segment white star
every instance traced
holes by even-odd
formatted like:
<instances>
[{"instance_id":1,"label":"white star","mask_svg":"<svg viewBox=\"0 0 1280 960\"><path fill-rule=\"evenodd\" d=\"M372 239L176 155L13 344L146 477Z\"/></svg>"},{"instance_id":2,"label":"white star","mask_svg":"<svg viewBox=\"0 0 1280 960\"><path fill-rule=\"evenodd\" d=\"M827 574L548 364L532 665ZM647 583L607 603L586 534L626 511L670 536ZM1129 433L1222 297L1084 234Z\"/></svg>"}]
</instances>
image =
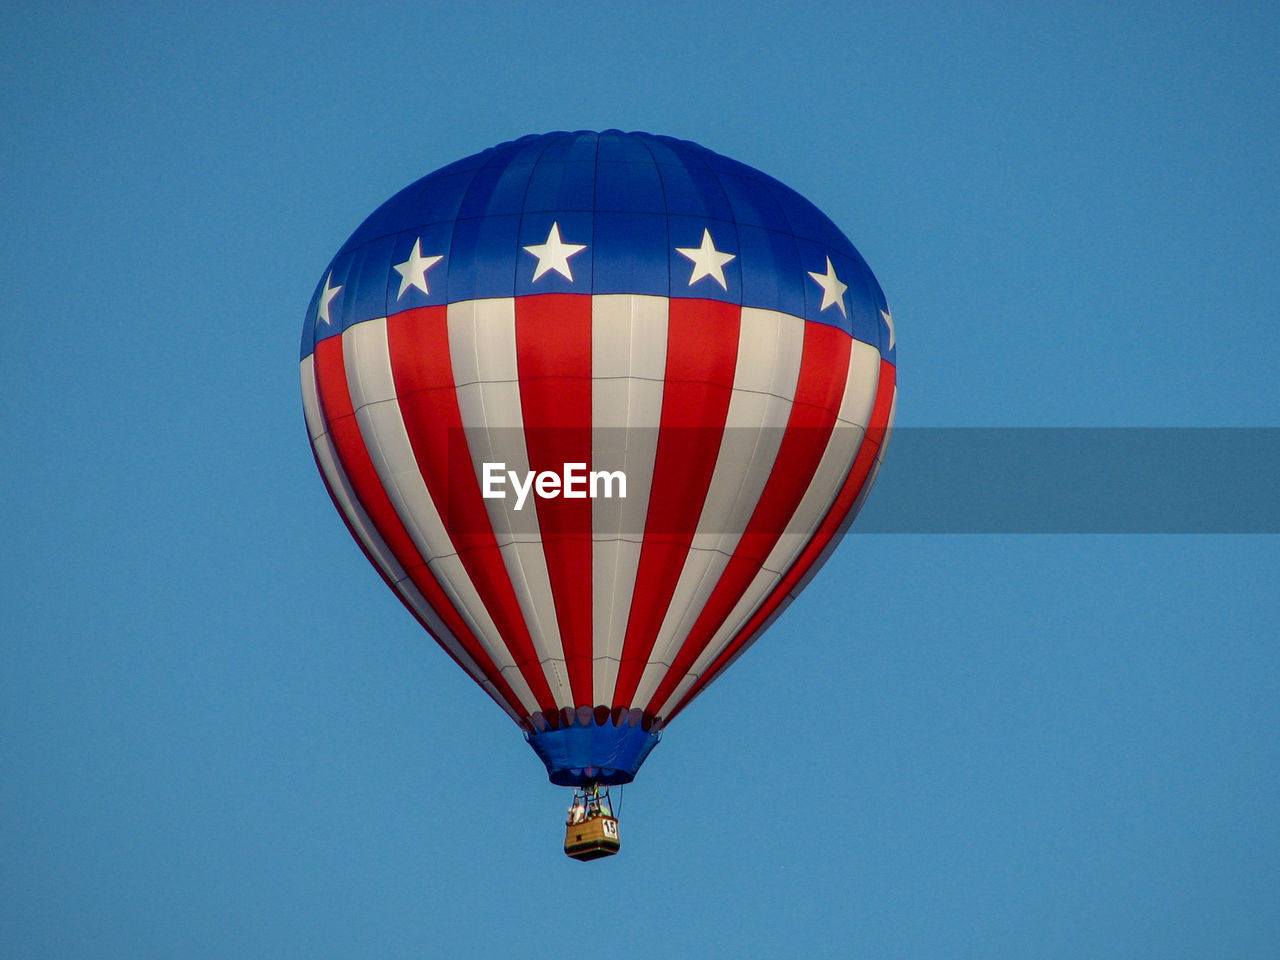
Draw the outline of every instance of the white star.
<instances>
[{"instance_id":1,"label":"white star","mask_svg":"<svg viewBox=\"0 0 1280 960\"><path fill-rule=\"evenodd\" d=\"M826 259L826 273L808 272L809 276L822 287L824 294L820 309L824 310L833 305L838 305L842 314L847 317L846 309L842 298L847 290L847 285L839 280L836 275L832 264L828 255Z\"/></svg>"},{"instance_id":2,"label":"white star","mask_svg":"<svg viewBox=\"0 0 1280 960\"><path fill-rule=\"evenodd\" d=\"M573 280L570 266L568 262L569 258L586 249L586 245L568 244L562 241L557 222L553 222L544 244L524 246L523 249L536 257L539 261L531 280L535 281L550 270L555 270L568 280Z\"/></svg>"},{"instance_id":3,"label":"white star","mask_svg":"<svg viewBox=\"0 0 1280 960\"><path fill-rule=\"evenodd\" d=\"M709 230L705 228L699 248L675 248L678 253L692 261L694 265L688 285L691 286L700 279L709 277L715 280L727 292L727 286L723 271L723 265L734 259L735 255L719 252L714 246Z\"/></svg>"},{"instance_id":4,"label":"white star","mask_svg":"<svg viewBox=\"0 0 1280 960\"><path fill-rule=\"evenodd\" d=\"M880 312L888 328L889 334L889 341L887 349L892 350L895 344L895 331L891 311L887 310L882 310Z\"/></svg>"},{"instance_id":5,"label":"white star","mask_svg":"<svg viewBox=\"0 0 1280 960\"><path fill-rule=\"evenodd\" d=\"M331 287L332 272L325 280L325 287L320 297L317 308L317 321L327 325L331 324L330 313L330 303L341 289L342 285Z\"/></svg>"},{"instance_id":6,"label":"white star","mask_svg":"<svg viewBox=\"0 0 1280 960\"><path fill-rule=\"evenodd\" d=\"M419 289L424 294L430 293L426 277L426 272L443 258L442 256L423 257L420 248L421 241L419 237L415 242L409 257L405 262L394 265L394 269L401 274L402 278L397 299L403 296L410 287Z\"/></svg>"}]
</instances>

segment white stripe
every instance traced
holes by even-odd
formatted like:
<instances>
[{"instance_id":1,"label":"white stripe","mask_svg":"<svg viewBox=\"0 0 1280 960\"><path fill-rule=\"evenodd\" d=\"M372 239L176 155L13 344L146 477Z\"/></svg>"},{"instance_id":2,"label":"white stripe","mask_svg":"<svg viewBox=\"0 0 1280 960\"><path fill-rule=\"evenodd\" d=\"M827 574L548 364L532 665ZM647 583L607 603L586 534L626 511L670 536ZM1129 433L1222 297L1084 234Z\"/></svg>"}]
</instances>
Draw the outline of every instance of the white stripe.
<instances>
[{"instance_id":1,"label":"white stripe","mask_svg":"<svg viewBox=\"0 0 1280 960\"><path fill-rule=\"evenodd\" d=\"M880 356L877 348L854 339L839 413L821 460L801 501L765 562L764 569L780 575L786 572L812 538L812 534L829 510L844 485L864 437L874 404L878 378Z\"/></svg>"},{"instance_id":2,"label":"white stripe","mask_svg":"<svg viewBox=\"0 0 1280 960\"><path fill-rule=\"evenodd\" d=\"M733 389L726 418L725 430L707 495L692 545L633 702L646 704L661 683L729 561L769 479L791 410L803 355L804 320L783 313L743 307Z\"/></svg>"},{"instance_id":3,"label":"white stripe","mask_svg":"<svg viewBox=\"0 0 1280 960\"><path fill-rule=\"evenodd\" d=\"M316 458L338 505L359 540L405 602L423 621L441 644L458 659L470 676L518 723L521 719L513 705L508 704L429 604L397 561L357 499L329 437L321 410L314 368L314 355L309 355L302 360L300 369L304 411Z\"/></svg>"},{"instance_id":4,"label":"white stripe","mask_svg":"<svg viewBox=\"0 0 1280 960\"><path fill-rule=\"evenodd\" d=\"M669 301L662 297L631 295L602 295L593 297L592 336L592 471L622 471L626 479L626 498L592 500L593 640L593 704L612 704L639 563L650 495L661 415L667 346Z\"/></svg>"},{"instance_id":5,"label":"white stripe","mask_svg":"<svg viewBox=\"0 0 1280 960\"><path fill-rule=\"evenodd\" d=\"M539 709L537 703L454 548L419 469L395 394L387 340L387 320L378 318L351 326L342 335L349 390L364 443L384 488L414 544L454 606L519 699L527 715Z\"/></svg>"},{"instance_id":6,"label":"white stripe","mask_svg":"<svg viewBox=\"0 0 1280 960\"><path fill-rule=\"evenodd\" d=\"M314 366L314 353L303 359L300 369L304 411L313 448L323 474L341 510L361 541L383 573L395 583L405 579L405 572L376 531L356 496L338 460L321 411Z\"/></svg>"},{"instance_id":7,"label":"white stripe","mask_svg":"<svg viewBox=\"0 0 1280 960\"><path fill-rule=\"evenodd\" d=\"M820 552L818 556L788 593L788 598L782 605L782 609L798 596L818 573L839 544L859 513L877 478L884 458L896 413L897 389L895 384L892 395L883 438L872 465L858 493L852 506L841 522L835 535L831 537ZM781 608L769 619L770 624L780 612ZM762 632L766 625L756 632L757 636Z\"/></svg>"},{"instance_id":8,"label":"white stripe","mask_svg":"<svg viewBox=\"0 0 1280 960\"><path fill-rule=\"evenodd\" d=\"M450 354L462 424L478 483L483 484L483 463L502 463L523 477L530 470L524 432L517 363L514 300L491 299L450 304L447 308ZM532 501L516 512L514 496L483 500L505 567L538 658L558 706L575 706L569 684L563 649L536 510Z\"/></svg>"},{"instance_id":9,"label":"white stripe","mask_svg":"<svg viewBox=\"0 0 1280 960\"><path fill-rule=\"evenodd\" d=\"M866 498L869 494L881 468L891 437L895 420L898 395L897 387L895 382L891 398L889 411L880 445L876 455L875 462L846 520L845 527L849 526L861 508Z\"/></svg>"},{"instance_id":10,"label":"white stripe","mask_svg":"<svg viewBox=\"0 0 1280 960\"><path fill-rule=\"evenodd\" d=\"M869 423L877 390L880 356L876 347L854 340L837 420L815 473L800 502L762 567L684 679L657 713L662 716L675 707L704 671L708 669L767 599L810 541L816 529L831 507L848 477Z\"/></svg>"}]
</instances>

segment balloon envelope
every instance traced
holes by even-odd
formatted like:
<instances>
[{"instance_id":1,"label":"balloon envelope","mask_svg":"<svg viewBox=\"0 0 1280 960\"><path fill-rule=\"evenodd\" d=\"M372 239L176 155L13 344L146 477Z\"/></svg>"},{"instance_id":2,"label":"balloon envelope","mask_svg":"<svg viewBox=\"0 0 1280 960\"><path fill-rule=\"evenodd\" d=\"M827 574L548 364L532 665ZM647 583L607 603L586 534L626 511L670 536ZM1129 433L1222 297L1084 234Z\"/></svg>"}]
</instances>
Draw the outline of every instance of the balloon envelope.
<instances>
[{"instance_id":1,"label":"balloon envelope","mask_svg":"<svg viewBox=\"0 0 1280 960\"><path fill-rule=\"evenodd\" d=\"M306 420L319 470L351 533L404 604L458 664L519 724L557 784L627 783L655 744L662 728L756 639L815 573L856 513L883 455L896 394L893 322L880 287L850 241L809 202L771 177L692 143L646 133L551 133L505 143L440 169L406 188L374 212L339 250L318 285L303 327L301 373Z\"/></svg>"}]
</instances>

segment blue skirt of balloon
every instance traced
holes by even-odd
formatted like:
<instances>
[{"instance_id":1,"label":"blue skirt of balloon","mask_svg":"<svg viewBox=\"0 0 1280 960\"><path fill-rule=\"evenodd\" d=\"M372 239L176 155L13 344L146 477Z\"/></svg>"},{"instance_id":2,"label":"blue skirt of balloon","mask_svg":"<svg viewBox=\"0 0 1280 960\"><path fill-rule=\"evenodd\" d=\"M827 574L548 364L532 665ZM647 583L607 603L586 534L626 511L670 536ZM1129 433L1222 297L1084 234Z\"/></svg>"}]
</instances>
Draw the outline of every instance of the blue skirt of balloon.
<instances>
[{"instance_id":1,"label":"blue skirt of balloon","mask_svg":"<svg viewBox=\"0 0 1280 960\"><path fill-rule=\"evenodd\" d=\"M615 785L631 782L642 763L662 736L658 730L645 730L640 724L615 726L610 717L602 724L574 725L525 734L527 740L545 764L552 783L560 786Z\"/></svg>"}]
</instances>

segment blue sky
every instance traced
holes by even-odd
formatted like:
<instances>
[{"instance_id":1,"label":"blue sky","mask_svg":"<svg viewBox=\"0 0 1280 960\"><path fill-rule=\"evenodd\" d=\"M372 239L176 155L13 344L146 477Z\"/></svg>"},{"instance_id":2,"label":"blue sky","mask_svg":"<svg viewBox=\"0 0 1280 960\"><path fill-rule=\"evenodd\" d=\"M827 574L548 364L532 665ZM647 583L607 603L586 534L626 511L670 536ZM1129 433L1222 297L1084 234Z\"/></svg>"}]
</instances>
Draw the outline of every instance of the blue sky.
<instances>
[{"instance_id":1,"label":"blue sky","mask_svg":"<svg viewBox=\"0 0 1280 960\"><path fill-rule=\"evenodd\" d=\"M618 956L940 958L1267 958L1280 938L1280 650L1280 547L1275 536L869 535L852 537L785 618L670 728L624 800L622 855L582 866L558 852L563 797L508 720L426 639L365 563L330 507L308 452L297 387L297 340L307 302L326 262L365 215L400 187L445 163L529 131L618 127L686 137L771 173L809 197L851 236L894 305L900 368L899 426L1278 426L1280 11L1272 4L925 4L461 5L403 4L68 4L0 10L0 144L4 322L0 325L3 653L0 699L0 956L20 958L548 956L582 948Z\"/></svg>"}]
</instances>

